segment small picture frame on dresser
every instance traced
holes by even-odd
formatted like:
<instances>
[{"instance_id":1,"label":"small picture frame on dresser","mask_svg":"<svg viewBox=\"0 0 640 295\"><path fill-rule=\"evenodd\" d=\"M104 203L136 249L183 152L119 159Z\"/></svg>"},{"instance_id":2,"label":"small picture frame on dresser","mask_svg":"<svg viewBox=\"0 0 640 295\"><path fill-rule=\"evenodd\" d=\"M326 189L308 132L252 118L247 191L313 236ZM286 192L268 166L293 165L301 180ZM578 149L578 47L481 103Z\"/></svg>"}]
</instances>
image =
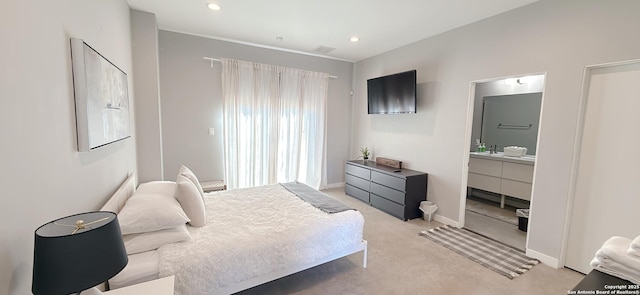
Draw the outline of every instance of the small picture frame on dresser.
<instances>
[{"instance_id":1,"label":"small picture frame on dresser","mask_svg":"<svg viewBox=\"0 0 640 295\"><path fill-rule=\"evenodd\" d=\"M401 169L402 167L402 161L395 160L382 157L377 157L376 159L376 163L377 165L381 165L393 168Z\"/></svg>"}]
</instances>

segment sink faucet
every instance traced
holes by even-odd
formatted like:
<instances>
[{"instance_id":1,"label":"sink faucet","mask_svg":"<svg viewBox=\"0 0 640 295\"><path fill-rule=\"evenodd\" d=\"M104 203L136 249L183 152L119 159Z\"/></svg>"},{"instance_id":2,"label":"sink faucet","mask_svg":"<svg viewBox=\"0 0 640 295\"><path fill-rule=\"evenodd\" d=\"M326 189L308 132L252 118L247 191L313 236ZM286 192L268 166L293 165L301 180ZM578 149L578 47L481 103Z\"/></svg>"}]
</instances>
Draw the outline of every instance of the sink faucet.
<instances>
[{"instance_id":1,"label":"sink faucet","mask_svg":"<svg viewBox=\"0 0 640 295\"><path fill-rule=\"evenodd\" d=\"M496 151L494 145L491 145L490 148L490 154L492 154L496 153Z\"/></svg>"}]
</instances>

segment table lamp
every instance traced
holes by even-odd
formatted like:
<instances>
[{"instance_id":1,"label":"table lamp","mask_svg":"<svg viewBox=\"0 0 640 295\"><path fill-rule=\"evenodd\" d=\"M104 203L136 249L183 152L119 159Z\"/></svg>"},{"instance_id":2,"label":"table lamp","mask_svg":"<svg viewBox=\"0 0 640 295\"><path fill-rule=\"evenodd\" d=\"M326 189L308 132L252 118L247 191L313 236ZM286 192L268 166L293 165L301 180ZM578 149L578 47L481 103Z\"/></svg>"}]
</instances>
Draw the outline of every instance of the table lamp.
<instances>
[{"instance_id":1,"label":"table lamp","mask_svg":"<svg viewBox=\"0 0 640 295\"><path fill-rule=\"evenodd\" d=\"M34 255L32 290L33 294L40 295L76 294L96 286L106 281L121 271L129 263L116 214L112 212L100 211L72 215L52 221L41 226L35 231ZM96 287L81 294L102 294Z\"/></svg>"}]
</instances>

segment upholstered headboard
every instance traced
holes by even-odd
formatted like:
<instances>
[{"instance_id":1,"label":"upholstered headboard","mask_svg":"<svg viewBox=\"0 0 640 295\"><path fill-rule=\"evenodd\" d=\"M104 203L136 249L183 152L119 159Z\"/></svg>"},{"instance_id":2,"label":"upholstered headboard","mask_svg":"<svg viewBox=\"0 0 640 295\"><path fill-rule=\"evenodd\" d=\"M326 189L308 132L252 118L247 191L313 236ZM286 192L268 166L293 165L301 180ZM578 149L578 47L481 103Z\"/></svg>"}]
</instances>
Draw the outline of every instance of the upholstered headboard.
<instances>
[{"instance_id":1,"label":"upholstered headboard","mask_svg":"<svg viewBox=\"0 0 640 295\"><path fill-rule=\"evenodd\" d=\"M132 172L125 180L111 197L104 205L101 209L101 211L110 211L118 214L130 196L134 193L136 188L135 183L135 178Z\"/></svg>"}]
</instances>

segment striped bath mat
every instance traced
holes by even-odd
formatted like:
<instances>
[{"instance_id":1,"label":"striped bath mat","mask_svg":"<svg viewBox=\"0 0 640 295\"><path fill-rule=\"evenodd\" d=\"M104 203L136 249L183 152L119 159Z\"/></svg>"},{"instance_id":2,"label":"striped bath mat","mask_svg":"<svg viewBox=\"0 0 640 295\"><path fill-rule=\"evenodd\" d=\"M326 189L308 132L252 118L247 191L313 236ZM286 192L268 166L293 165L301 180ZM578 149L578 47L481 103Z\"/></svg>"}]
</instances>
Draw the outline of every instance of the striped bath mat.
<instances>
[{"instance_id":1,"label":"striped bath mat","mask_svg":"<svg viewBox=\"0 0 640 295\"><path fill-rule=\"evenodd\" d=\"M477 234L465 229L450 227L444 226L420 232L421 235L474 261L498 273L511 279L520 275L539 263L539 261L526 256L521 252L510 247Z\"/></svg>"}]
</instances>

